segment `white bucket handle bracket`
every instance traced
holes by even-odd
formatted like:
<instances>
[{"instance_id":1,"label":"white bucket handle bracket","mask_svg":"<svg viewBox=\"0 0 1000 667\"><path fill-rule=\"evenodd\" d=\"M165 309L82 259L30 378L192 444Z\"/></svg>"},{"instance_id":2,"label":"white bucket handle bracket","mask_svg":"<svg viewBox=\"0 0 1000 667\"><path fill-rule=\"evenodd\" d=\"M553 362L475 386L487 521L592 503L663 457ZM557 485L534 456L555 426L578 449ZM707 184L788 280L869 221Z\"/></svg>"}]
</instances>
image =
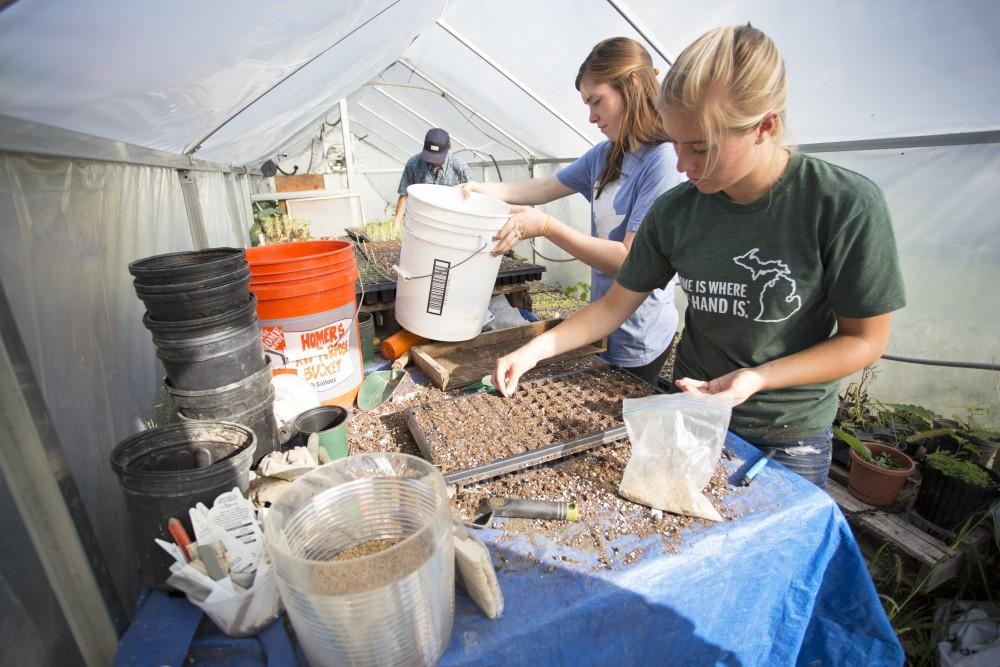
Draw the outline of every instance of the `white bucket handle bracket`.
<instances>
[{"instance_id":1,"label":"white bucket handle bracket","mask_svg":"<svg viewBox=\"0 0 1000 667\"><path fill-rule=\"evenodd\" d=\"M394 263L390 268L392 272L396 273L398 276L404 280L410 280L414 277L406 271Z\"/></svg>"}]
</instances>

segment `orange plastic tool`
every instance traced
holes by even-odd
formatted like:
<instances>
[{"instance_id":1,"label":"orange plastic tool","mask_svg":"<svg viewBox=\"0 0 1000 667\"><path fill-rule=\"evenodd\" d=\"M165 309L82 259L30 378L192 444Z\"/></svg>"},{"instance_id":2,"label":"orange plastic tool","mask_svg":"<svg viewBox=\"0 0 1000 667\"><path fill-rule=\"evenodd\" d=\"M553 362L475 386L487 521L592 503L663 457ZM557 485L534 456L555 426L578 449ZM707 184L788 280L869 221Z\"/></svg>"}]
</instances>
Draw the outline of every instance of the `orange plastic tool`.
<instances>
[{"instance_id":1,"label":"orange plastic tool","mask_svg":"<svg viewBox=\"0 0 1000 667\"><path fill-rule=\"evenodd\" d=\"M191 561L188 551L188 546L192 543L183 525L178 519L171 517L168 521L168 530L173 538L175 543L179 546L187 562Z\"/></svg>"},{"instance_id":2,"label":"orange plastic tool","mask_svg":"<svg viewBox=\"0 0 1000 667\"><path fill-rule=\"evenodd\" d=\"M405 353L412 347L426 342L428 339L413 333L406 330L400 330L400 331L387 337L381 344L380 351L383 357L390 361L394 361Z\"/></svg>"}]
</instances>

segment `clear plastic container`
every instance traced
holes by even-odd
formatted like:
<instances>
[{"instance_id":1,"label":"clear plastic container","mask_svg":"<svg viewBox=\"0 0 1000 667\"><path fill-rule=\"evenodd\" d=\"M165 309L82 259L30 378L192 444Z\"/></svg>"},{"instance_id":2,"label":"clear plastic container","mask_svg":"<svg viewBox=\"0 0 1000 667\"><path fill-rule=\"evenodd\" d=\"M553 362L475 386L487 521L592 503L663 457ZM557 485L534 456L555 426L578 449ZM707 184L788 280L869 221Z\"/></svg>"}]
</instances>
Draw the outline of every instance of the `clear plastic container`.
<instances>
[{"instance_id":1,"label":"clear plastic container","mask_svg":"<svg viewBox=\"0 0 1000 667\"><path fill-rule=\"evenodd\" d=\"M282 600L310 665L432 665L439 660L449 641L454 615L454 554L449 503L442 474L424 460L405 454L384 453L351 456L320 467L295 481L266 514L264 523L268 547ZM338 554L378 540L400 541L378 553L344 560L334 560Z\"/></svg>"}]
</instances>

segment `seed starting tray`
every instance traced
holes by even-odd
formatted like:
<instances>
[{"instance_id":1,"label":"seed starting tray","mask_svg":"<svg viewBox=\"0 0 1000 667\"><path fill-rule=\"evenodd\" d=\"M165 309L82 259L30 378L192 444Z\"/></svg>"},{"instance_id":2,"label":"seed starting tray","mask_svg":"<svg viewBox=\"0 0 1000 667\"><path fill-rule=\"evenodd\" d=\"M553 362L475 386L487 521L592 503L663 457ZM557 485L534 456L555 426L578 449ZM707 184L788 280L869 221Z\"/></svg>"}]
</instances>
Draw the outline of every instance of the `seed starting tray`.
<instances>
[{"instance_id":1,"label":"seed starting tray","mask_svg":"<svg viewBox=\"0 0 1000 667\"><path fill-rule=\"evenodd\" d=\"M448 484L475 482L572 455L627 436L621 413L621 398L634 398L658 393L657 389L623 370L605 365L522 383L513 399L485 393L468 395L409 408L405 412L407 424L423 456L441 469Z\"/></svg>"},{"instance_id":2,"label":"seed starting tray","mask_svg":"<svg viewBox=\"0 0 1000 667\"><path fill-rule=\"evenodd\" d=\"M380 302L391 303L395 301L396 279L391 267L399 262L401 242L397 241L373 242L357 239L354 244L355 258L359 277L356 287L356 294L360 295L364 286L364 304L370 305ZM529 263L504 256L494 285L499 286L539 280L546 267Z\"/></svg>"}]
</instances>

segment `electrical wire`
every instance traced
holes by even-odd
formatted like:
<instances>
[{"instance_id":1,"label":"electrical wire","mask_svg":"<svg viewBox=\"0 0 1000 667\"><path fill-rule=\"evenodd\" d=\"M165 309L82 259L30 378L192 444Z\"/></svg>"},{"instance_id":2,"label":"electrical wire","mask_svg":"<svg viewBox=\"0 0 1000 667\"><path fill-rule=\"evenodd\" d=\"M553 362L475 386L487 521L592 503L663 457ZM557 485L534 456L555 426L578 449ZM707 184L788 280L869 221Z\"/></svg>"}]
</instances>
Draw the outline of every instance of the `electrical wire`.
<instances>
[{"instance_id":1,"label":"electrical wire","mask_svg":"<svg viewBox=\"0 0 1000 667\"><path fill-rule=\"evenodd\" d=\"M493 163L497 173L499 182L504 182L497 162L493 155L488 153L488 155Z\"/></svg>"},{"instance_id":2,"label":"electrical wire","mask_svg":"<svg viewBox=\"0 0 1000 667\"><path fill-rule=\"evenodd\" d=\"M582 261L575 257L571 257L564 259L559 259L547 257L538 250L535 244L535 239L533 238L528 241L533 251L536 255L548 261L560 263L566 263L576 261Z\"/></svg>"},{"instance_id":3,"label":"electrical wire","mask_svg":"<svg viewBox=\"0 0 1000 667\"><path fill-rule=\"evenodd\" d=\"M916 364L958 368L979 370L1000 371L1000 365L974 362L939 360L917 358L886 354L882 354L881 358L892 361Z\"/></svg>"},{"instance_id":4,"label":"electrical wire","mask_svg":"<svg viewBox=\"0 0 1000 667\"><path fill-rule=\"evenodd\" d=\"M470 152L479 157L488 157L492 161L497 173L498 178L500 182L504 182L501 174L498 163L492 154L481 151L477 149L469 148L464 148L450 152L453 155L463 152Z\"/></svg>"}]
</instances>

